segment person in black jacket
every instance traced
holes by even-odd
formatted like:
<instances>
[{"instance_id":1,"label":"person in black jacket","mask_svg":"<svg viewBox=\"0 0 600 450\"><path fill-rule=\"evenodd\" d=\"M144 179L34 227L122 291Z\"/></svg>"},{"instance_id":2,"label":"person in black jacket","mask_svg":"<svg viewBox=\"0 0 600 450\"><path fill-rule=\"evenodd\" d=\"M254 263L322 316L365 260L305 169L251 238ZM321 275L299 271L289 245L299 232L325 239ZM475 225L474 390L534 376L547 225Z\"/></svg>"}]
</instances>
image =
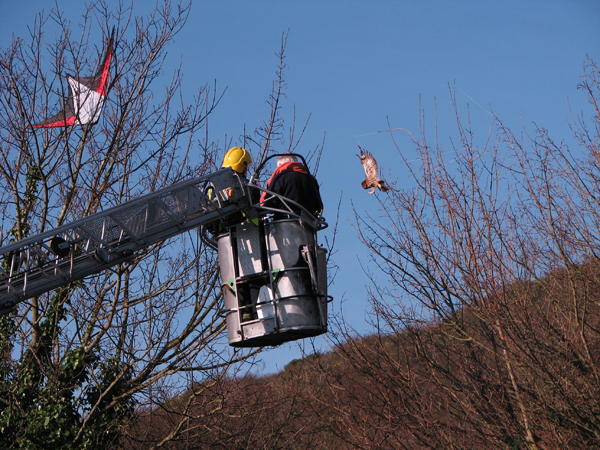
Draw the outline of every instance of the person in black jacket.
<instances>
[{"instance_id":1,"label":"person in black jacket","mask_svg":"<svg viewBox=\"0 0 600 450\"><path fill-rule=\"evenodd\" d=\"M289 199L299 204L305 208L316 217L320 216L323 210L323 205L317 180L308 172L307 168L292 155L283 155L278 158L277 163L277 167L268 181L266 185L266 189ZM261 199L267 207L282 209L287 209L279 198L274 197L265 201L268 194L263 192ZM290 208L295 212L301 214L301 209L296 206L289 203Z\"/></svg>"}]
</instances>

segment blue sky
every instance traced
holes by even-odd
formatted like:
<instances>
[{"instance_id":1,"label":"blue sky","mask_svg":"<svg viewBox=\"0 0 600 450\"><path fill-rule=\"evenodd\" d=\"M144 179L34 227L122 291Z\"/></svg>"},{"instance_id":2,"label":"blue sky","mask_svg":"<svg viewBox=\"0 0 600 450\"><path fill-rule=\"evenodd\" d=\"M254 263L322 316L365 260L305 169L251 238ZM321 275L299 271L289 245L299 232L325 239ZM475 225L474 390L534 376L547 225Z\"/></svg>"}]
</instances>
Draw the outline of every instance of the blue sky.
<instances>
[{"instance_id":1,"label":"blue sky","mask_svg":"<svg viewBox=\"0 0 600 450\"><path fill-rule=\"evenodd\" d=\"M359 187L364 174L356 157L358 143L376 155L385 178L402 186L403 174L398 153L386 131L389 125L419 134L419 104L423 108L428 138L433 143L436 130L442 148L450 148L450 138L457 135L449 88L455 89L457 104L464 118L469 105L475 139L484 146L492 119L489 108L518 134L523 127L532 132L534 123L547 129L556 140L574 144L568 126L571 114L592 114L583 92L577 90L587 55L596 62L600 56L600 2L596 0L539 0L499 1L475 0L341 1L335 0L273 1L194 1L188 24L169 48L168 64L173 68L182 62L185 90L190 96L198 87L215 82L228 91L209 123L209 138L223 143L226 135L241 145L240 136L269 117L268 97L278 64L275 54L279 49L282 35L288 31L285 76L287 87L282 107L286 126L291 126L295 110L298 125L312 115L299 152L310 151L326 140L318 175L329 222L334 223L337 205L342 195L336 262L341 269L329 291L335 298L331 309L360 332L369 332L366 292L369 281L363 269L377 273L351 224L354 206L359 214L376 214L379 202ZM53 7L53 2L39 0L1 1L0 8L0 47L5 48L14 36L25 36L37 12ZM268 350L264 355L264 372L274 372L301 355L299 346L310 346L310 341ZM75 25L83 12L83 1L57 0L58 6ZM416 149L406 132L393 132L402 152L409 158ZM146 12L154 2L137 2L136 8ZM326 337L315 341L316 346L328 346Z\"/></svg>"}]
</instances>

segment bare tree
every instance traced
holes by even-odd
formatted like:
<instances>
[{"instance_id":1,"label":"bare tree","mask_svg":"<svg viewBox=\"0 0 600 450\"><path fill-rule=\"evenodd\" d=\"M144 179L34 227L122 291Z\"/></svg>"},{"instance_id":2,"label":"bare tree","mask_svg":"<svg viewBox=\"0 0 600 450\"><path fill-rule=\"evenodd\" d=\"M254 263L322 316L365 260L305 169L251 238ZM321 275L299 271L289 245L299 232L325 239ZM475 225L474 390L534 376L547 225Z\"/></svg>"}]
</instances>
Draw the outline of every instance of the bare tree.
<instances>
[{"instance_id":1,"label":"bare tree","mask_svg":"<svg viewBox=\"0 0 600 450\"><path fill-rule=\"evenodd\" d=\"M140 442L158 447L169 444L169 448L228 448L267 449L320 448L319 435L313 432L319 426L313 423L315 416L302 407L305 389L310 389L311 376L299 370L287 373L282 377L257 377L249 373L246 366L243 370L222 372L201 382L191 382L183 392L166 388L164 395L154 408L142 408L128 426L124 448L140 448ZM287 33L283 33L280 50L276 53L277 63L276 79L268 98L270 109L268 118L257 125L254 134L243 136L247 149L256 157L255 168L272 154L296 150L307 126L308 119L298 136L295 129L296 117L294 112L289 129L289 136L285 132L284 117L287 117L281 101L285 91L284 62ZM316 159L311 172L316 172L323 147L322 143L312 150L305 152L308 161Z\"/></svg>"},{"instance_id":2,"label":"bare tree","mask_svg":"<svg viewBox=\"0 0 600 450\"><path fill-rule=\"evenodd\" d=\"M250 144L257 147L256 153L255 166L259 166L271 155L276 153L297 152L310 120L310 114L298 132L296 124L297 120L295 106L287 133L283 110L283 101L287 85L284 76L284 72L287 67L285 62L287 41L289 30L282 34L280 49L276 54L278 60L276 78L272 83L272 88L268 98L270 109L269 117L256 126L252 135L248 134L244 135L244 140ZM311 172L316 176L324 146L324 140L312 150L301 152L306 154L306 159L309 164L315 158ZM279 144L283 148L276 148L275 143Z\"/></svg>"},{"instance_id":3,"label":"bare tree","mask_svg":"<svg viewBox=\"0 0 600 450\"><path fill-rule=\"evenodd\" d=\"M363 339L342 327L337 352L344 364L332 365L324 359L321 372L329 377L331 389L315 398L315 404L329 406L322 415L338 438L353 448L512 448L551 449L600 448L600 313L598 201L600 117L597 101L600 77L598 67L589 61L580 87L585 91L593 107L592 126L578 116L572 129L581 147L576 152L563 143L557 145L543 128L537 128L534 137L518 138L496 117L495 132L479 147L469 126L463 126L457 106L458 141L448 150L438 142L430 147L423 125L420 137L414 137L419 165L398 148L399 155L411 177L388 196L381 196L378 216L355 214L359 235L371 253L376 269L370 297L378 334Z\"/></svg>"},{"instance_id":4,"label":"bare tree","mask_svg":"<svg viewBox=\"0 0 600 450\"><path fill-rule=\"evenodd\" d=\"M191 4L164 2L149 17L133 17L131 9L121 4L116 10L101 0L88 7L77 33L58 11L39 16L27 40L17 39L0 56L0 190L2 245L41 232L192 176L201 176L213 167L217 147L198 137L219 96L202 86L189 105L181 98L182 74L177 68L164 88L163 73L167 45L186 23ZM24 447L31 448L104 447L118 441L125 420L138 408L152 408L174 389L221 377L231 363L244 358L244 353L227 352L222 337L225 321L219 314L221 299L214 252L206 248L198 233L191 233L152 246L128 263L21 304L15 313L0 318L2 357L0 365L0 414L2 448ZM115 27L116 50L110 73L107 102L98 124L46 129L32 129L31 124L53 114L67 97L66 72L85 77L95 72L103 51L101 43ZM55 44L47 44L47 29L58 30Z\"/></svg>"}]
</instances>

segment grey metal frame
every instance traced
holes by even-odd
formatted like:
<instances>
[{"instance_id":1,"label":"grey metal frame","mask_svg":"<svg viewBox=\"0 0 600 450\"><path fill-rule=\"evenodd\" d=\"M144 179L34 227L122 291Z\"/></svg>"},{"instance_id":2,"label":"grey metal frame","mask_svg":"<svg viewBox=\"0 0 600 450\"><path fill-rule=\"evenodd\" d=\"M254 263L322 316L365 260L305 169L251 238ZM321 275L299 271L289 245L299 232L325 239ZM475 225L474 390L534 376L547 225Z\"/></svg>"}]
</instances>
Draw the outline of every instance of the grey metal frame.
<instances>
[{"instance_id":1,"label":"grey metal frame","mask_svg":"<svg viewBox=\"0 0 600 450\"><path fill-rule=\"evenodd\" d=\"M6 261L5 267L0 266L0 314L6 314L15 308L18 303L103 270L132 258L136 252L158 242L248 208L251 204L245 182L230 169L223 169L207 176L184 181L73 222L0 248L0 258ZM53 239L57 238L60 243L53 246ZM207 194L207 187L212 191L212 195Z\"/></svg>"}]
</instances>

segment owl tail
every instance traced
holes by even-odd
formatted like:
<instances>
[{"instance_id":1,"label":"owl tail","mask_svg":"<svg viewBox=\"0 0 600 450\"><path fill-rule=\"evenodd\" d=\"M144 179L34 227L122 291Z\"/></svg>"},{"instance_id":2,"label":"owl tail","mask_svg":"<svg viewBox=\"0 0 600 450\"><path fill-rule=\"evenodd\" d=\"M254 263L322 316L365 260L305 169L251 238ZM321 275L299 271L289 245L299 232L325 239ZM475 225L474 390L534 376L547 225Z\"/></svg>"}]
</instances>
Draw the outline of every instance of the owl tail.
<instances>
[{"instance_id":1,"label":"owl tail","mask_svg":"<svg viewBox=\"0 0 600 450\"><path fill-rule=\"evenodd\" d=\"M390 190L390 186L389 188L383 181L380 181L378 184L379 189L383 192L386 192Z\"/></svg>"}]
</instances>

